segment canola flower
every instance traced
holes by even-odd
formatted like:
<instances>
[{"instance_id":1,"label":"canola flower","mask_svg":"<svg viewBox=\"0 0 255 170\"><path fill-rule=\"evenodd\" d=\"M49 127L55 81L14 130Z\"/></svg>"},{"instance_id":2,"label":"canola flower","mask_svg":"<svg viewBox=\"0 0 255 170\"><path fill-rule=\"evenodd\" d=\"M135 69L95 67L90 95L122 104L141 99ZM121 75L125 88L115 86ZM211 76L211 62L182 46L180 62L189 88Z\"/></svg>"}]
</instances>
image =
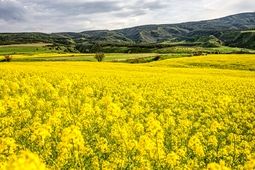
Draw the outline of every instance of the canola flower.
<instances>
[{"instance_id":1,"label":"canola flower","mask_svg":"<svg viewBox=\"0 0 255 170\"><path fill-rule=\"evenodd\" d=\"M247 71L238 71L210 69L203 69L167 68L120 64L102 63L58 63L6 63L0 65L0 169L53 169L200 169L217 170L240 169L250 170L255 168L255 73Z\"/></svg>"}]
</instances>

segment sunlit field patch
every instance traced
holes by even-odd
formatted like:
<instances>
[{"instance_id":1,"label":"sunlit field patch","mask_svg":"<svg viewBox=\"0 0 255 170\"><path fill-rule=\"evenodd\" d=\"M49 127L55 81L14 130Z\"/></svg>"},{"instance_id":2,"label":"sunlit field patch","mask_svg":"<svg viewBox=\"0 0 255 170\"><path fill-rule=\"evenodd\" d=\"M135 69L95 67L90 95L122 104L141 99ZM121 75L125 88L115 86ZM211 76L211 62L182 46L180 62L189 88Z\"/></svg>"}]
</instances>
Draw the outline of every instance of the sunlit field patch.
<instances>
[{"instance_id":1,"label":"sunlit field patch","mask_svg":"<svg viewBox=\"0 0 255 170\"><path fill-rule=\"evenodd\" d=\"M255 119L255 72L244 69L231 68L217 69L207 66L196 66L185 68L177 68L176 65L200 61L214 63L227 63L246 62L243 67L254 68L254 57L246 56L226 59L223 55L222 59L210 57L212 58L174 59L146 64L139 64L80 62L20 62L0 63L0 169L13 169L22 167L44 169L176 169L253 169L255 158ZM174 68L170 66L175 63Z\"/></svg>"}]
</instances>

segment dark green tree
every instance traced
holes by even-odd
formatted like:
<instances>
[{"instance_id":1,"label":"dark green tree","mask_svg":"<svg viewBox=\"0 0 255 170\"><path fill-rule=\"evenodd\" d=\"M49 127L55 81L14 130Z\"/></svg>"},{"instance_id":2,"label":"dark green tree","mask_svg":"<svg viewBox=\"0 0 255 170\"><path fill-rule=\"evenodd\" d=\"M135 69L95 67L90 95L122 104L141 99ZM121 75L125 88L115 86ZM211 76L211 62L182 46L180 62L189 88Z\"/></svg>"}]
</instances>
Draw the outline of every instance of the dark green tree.
<instances>
[{"instance_id":1,"label":"dark green tree","mask_svg":"<svg viewBox=\"0 0 255 170\"><path fill-rule=\"evenodd\" d=\"M99 53L101 52L95 54L95 58L98 62L102 62L105 57L104 53Z\"/></svg>"}]
</instances>

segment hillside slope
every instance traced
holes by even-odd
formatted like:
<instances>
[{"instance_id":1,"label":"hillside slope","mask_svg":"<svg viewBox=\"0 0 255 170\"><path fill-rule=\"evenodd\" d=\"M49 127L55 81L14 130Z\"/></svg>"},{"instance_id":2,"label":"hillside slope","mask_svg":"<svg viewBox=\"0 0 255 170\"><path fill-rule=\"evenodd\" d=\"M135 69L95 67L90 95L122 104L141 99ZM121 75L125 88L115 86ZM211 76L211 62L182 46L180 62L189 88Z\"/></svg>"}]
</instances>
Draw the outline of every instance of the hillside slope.
<instances>
[{"instance_id":1,"label":"hillside slope","mask_svg":"<svg viewBox=\"0 0 255 170\"><path fill-rule=\"evenodd\" d=\"M0 45L6 44L33 43L39 42L63 44L65 45L76 44L92 44L94 43L120 45L145 44L174 44L178 43L183 44L198 43L204 46L213 46L226 45L238 47L255 48L254 41L254 31L242 32L255 29L255 12L250 13L243 13L229 16L217 19L194 22L181 23L177 24L151 25L140 26L116 30L104 30L86 31L78 33L71 32L47 34L41 33L4 33L0 34Z\"/></svg>"}]
</instances>

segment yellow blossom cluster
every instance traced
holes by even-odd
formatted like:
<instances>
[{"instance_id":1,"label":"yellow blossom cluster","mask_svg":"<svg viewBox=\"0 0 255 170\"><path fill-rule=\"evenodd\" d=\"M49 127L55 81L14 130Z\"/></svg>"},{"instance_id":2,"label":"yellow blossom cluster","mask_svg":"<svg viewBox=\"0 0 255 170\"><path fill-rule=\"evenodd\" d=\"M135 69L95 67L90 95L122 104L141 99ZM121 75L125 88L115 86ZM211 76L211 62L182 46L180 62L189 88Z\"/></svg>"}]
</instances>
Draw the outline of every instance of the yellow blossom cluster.
<instances>
[{"instance_id":1,"label":"yellow blossom cluster","mask_svg":"<svg viewBox=\"0 0 255 170\"><path fill-rule=\"evenodd\" d=\"M255 73L251 71L226 70L193 68L166 68L135 65L103 63L67 63L58 62L54 63L0 63L0 169L144 169L200 169L217 170L240 169L249 170L255 168Z\"/></svg>"}]
</instances>

